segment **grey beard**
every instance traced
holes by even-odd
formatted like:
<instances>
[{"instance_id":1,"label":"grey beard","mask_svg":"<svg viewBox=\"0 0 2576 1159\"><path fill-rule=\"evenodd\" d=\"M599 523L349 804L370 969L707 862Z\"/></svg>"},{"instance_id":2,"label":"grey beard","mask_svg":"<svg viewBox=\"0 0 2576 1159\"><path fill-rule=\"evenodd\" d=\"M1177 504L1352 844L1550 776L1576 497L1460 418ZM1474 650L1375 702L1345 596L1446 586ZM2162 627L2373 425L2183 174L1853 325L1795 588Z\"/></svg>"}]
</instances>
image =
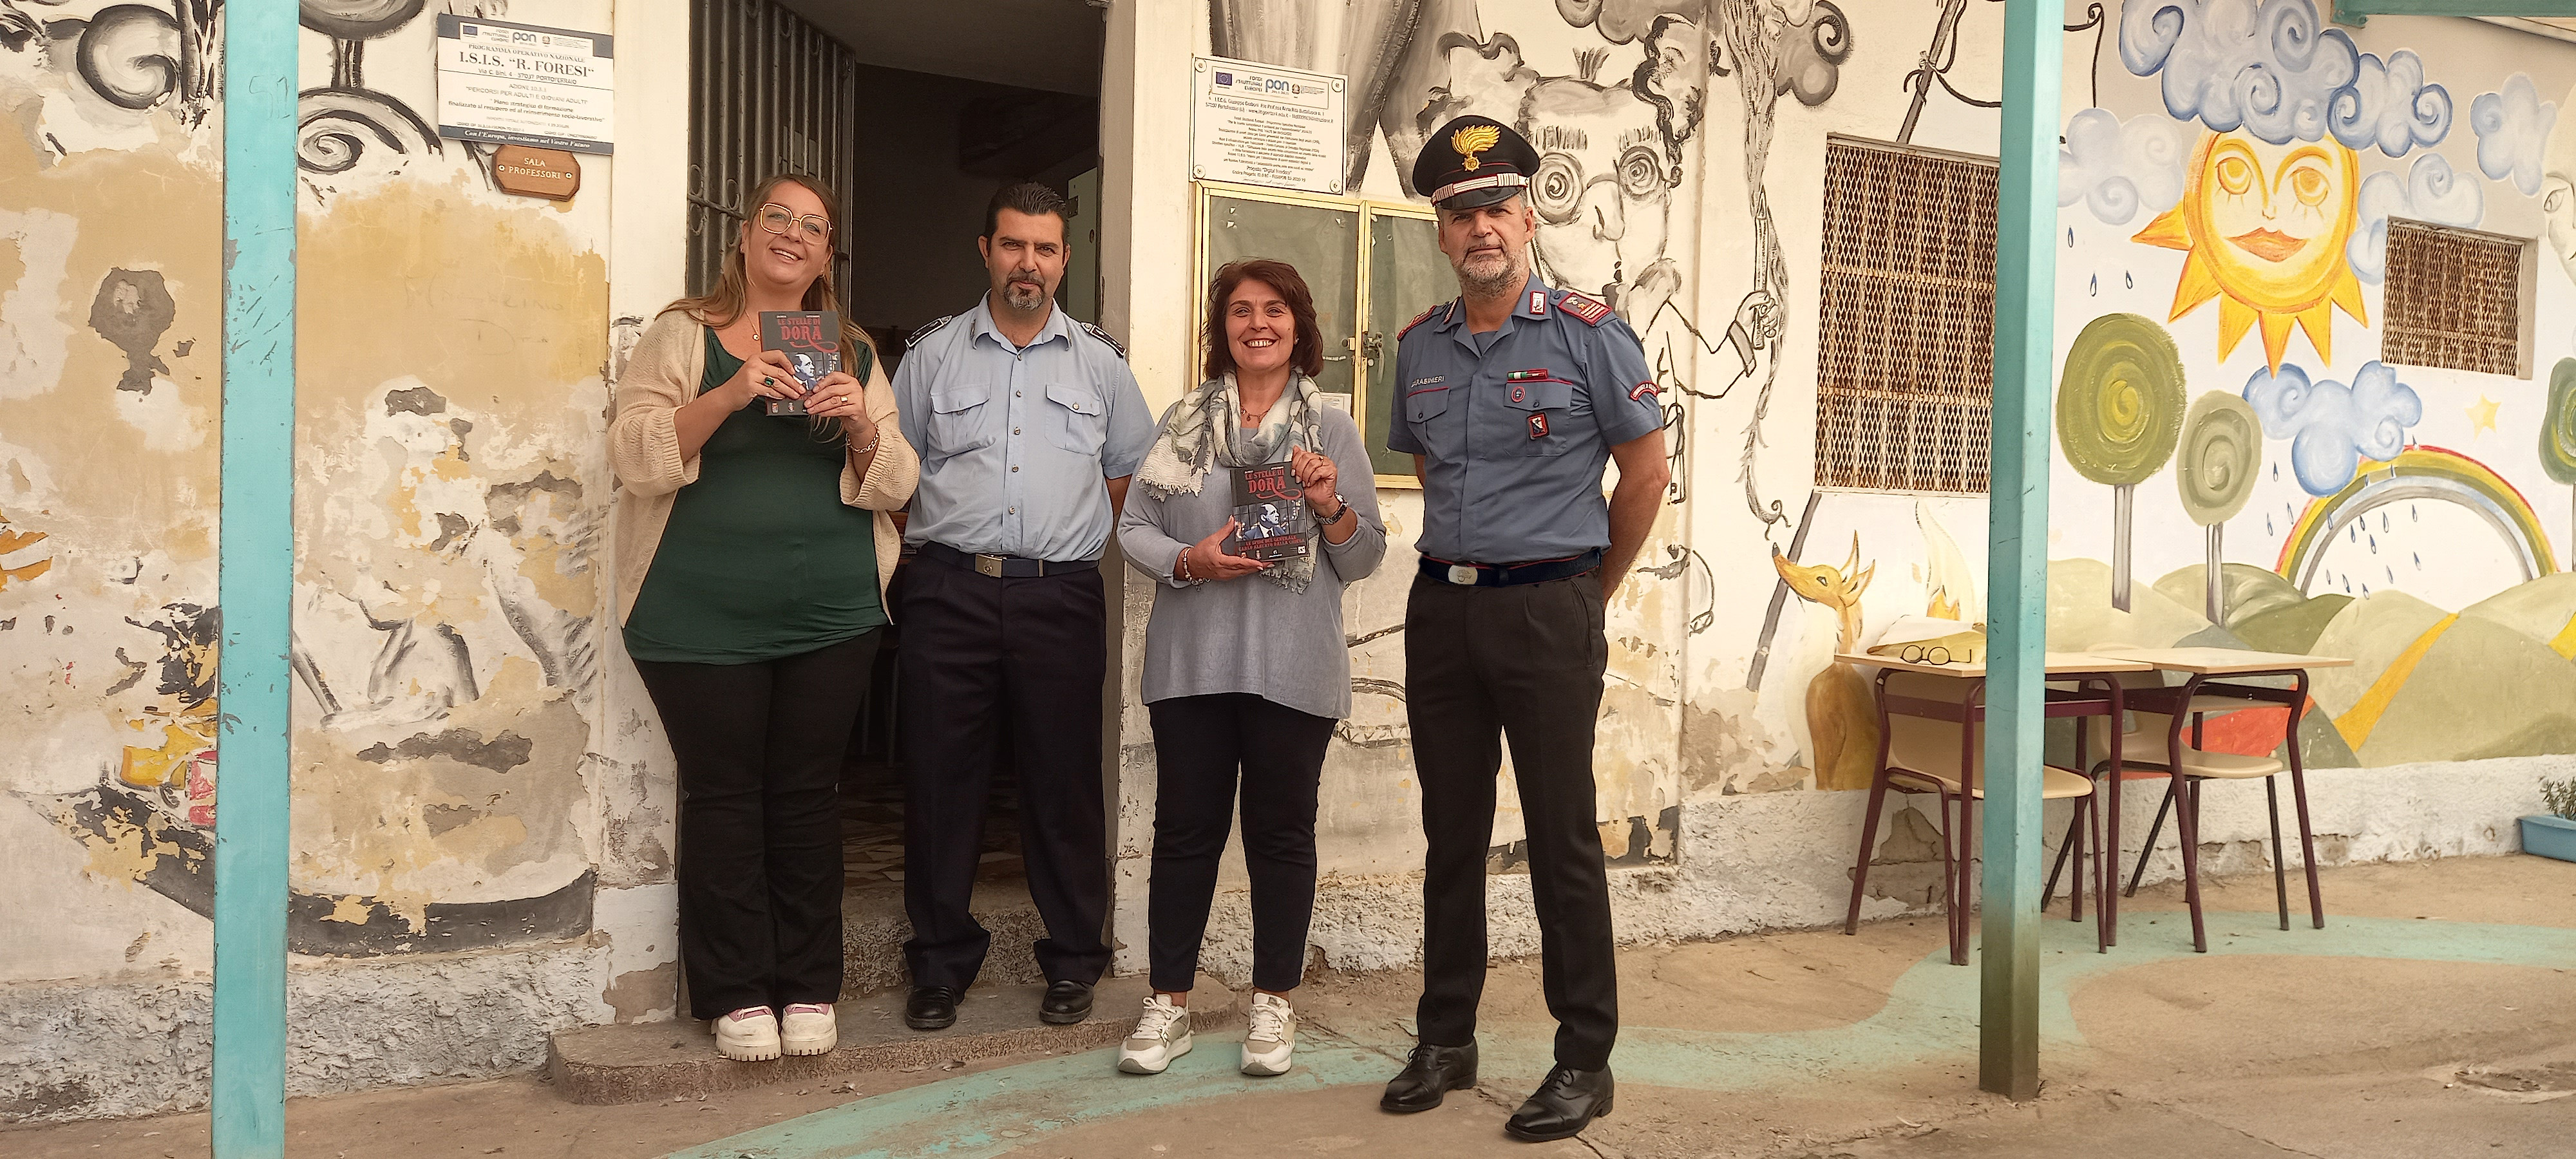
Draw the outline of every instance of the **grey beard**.
<instances>
[{"instance_id":1,"label":"grey beard","mask_svg":"<svg viewBox=\"0 0 2576 1159\"><path fill-rule=\"evenodd\" d=\"M1013 309L1024 311L1034 311L1046 305L1049 300L1042 287L1035 284L1018 282L1006 282L1003 295L1005 305ZM1024 290L1029 294L1031 300L1024 304L1018 300L1019 294Z\"/></svg>"},{"instance_id":2,"label":"grey beard","mask_svg":"<svg viewBox=\"0 0 2576 1159\"><path fill-rule=\"evenodd\" d=\"M1515 295L1528 280L1529 272L1526 258L1506 261L1501 272L1489 276L1471 272L1462 262L1452 266L1463 292L1469 299L1486 299Z\"/></svg>"}]
</instances>

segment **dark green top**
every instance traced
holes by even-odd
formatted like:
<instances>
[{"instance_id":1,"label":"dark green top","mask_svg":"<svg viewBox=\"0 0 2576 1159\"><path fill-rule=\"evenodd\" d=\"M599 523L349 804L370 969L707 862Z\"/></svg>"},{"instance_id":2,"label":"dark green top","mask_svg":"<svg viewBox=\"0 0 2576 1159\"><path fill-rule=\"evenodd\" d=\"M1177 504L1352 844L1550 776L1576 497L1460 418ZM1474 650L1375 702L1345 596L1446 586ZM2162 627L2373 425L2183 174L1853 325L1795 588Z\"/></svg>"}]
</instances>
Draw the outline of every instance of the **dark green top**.
<instances>
[{"instance_id":1,"label":"dark green top","mask_svg":"<svg viewBox=\"0 0 2576 1159\"><path fill-rule=\"evenodd\" d=\"M710 435L699 454L699 479L679 490L623 635L628 651L636 660L736 664L780 658L835 644L887 623L880 597L872 513L840 502L840 478L847 451L842 438L821 439L804 417L772 416L756 403L733 413ZM705 368L698 394L717 389L743 365L707 330Z\"/></svg>"}]
</instances>

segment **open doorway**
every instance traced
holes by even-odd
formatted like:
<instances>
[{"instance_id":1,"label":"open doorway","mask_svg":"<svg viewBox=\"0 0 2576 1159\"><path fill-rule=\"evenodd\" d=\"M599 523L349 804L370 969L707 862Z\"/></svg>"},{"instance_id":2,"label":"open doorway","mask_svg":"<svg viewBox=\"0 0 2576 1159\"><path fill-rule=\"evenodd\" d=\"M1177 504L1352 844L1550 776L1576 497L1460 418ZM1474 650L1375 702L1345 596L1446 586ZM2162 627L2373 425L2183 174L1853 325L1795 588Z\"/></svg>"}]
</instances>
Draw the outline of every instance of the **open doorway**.
<instances>
[{"instance_id":1,"label":"open doorway","mask_svg":"<svg viewBox=\"0 0 2576 1159\"><path fill-rule=\"evenodd\" d=\"M716 274L728 240L749 208L739 201L765 174L782 169L815 174L837 195L836 275L847 314L874 339L890 371L900 364L908 337L935 320L972 309L987 287L975 244L990 195L1007 182L1034 179L1066 193L1076 213L1066 232L1072 255L1057 304L1076 320L1097 321L1099 308L1099 102L1105 11L1084 0L986 0L969 6L853 4L840 0L694 0L689 275L693 294ZM897 622L880 657L872 701L854 723L842 785L849 918L856 950L860 929L899 926L903 873L903 786L895 662L903 643ZM986 827L978 894L1024 906L1015 791L1003 774ZM997 937L988 972L1009 968L1008 922L984 918ZM851 994L901 980L861 976L863 954L852 954ZM899 587L913 564L907 558L895 575Z\"/></svg>"}]
</instances>

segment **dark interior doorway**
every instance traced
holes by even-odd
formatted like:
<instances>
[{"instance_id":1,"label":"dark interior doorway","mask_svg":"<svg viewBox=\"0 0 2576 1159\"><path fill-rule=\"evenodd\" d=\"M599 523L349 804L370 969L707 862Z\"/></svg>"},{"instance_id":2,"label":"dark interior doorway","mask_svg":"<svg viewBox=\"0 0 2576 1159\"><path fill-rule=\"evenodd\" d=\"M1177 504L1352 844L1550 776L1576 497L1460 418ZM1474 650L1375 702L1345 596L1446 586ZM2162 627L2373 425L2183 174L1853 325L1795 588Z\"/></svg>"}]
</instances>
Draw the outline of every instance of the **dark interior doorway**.
<instances>
[{"instance_id":1,"label":"dark interior doorway","mask_svg":"<svg viewBox=\"0 0 2576 1159\"><path fill-rule=\"evenodd\" d=\"M848 315L874 338L890 370L899 365L908 336L935 320L974 308L987 285L975 244L990 195L1009 181L1038 180L1066 193L1076 212L1067 230L1072 256L1058 301L1071 318L1098 321L1099 101L1106 14L1086 0L989 0L957 5L896 5L827 0L695 0L689 289L697 293L717 271L725 245L748 209L740 200L760 178L779 169L813 173L834 187L839 198L836 273ZM882 651L871 702L854 723L841 785L850 904L866 910L901 903L903 786L896 663L902 644L899 622ZM995 801L985 827L983 881L1020 877L1016 792L997 769ZM895 573L898 590L913 563L906 559Z\"/></svg>"}]
</instances>

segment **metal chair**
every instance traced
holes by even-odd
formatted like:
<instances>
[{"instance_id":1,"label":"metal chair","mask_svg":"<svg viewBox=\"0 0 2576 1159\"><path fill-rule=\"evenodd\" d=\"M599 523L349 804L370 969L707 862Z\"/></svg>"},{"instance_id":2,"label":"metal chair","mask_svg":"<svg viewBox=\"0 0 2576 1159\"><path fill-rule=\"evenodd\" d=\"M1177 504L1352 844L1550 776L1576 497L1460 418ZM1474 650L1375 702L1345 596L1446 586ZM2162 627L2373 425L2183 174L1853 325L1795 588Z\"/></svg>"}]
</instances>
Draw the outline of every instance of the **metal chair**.
<instances>
[{"instance_id":1,"label":"metal chair","mask_svg":"<svg viewBox=\"0 0 2576 1159\"><path fill-rule=\"evenodd\" d=\"M2134 896L2167 816L2181 802L2177 823L2190 854L2197 854L2201 786L2206 780L2264 780L2280 928L2290 929L2285 860L2276 777L2291 768L2277 757L2210 752L2199 747L2206 717L2264 706L2237 697L2194 695L2184 707L2190 718L2191 744L2181 743L2185 722L2172 715L2147 711L2133 712L2136 728L2122 737L2122 766L2167 772L2168 787L2122 896ZM2206 952L2196 855L2184 856L2187 901L2193 917L2196 951ZM2304 866L2311 898L2311 914L2317 928L2323 928L2316 864L2311 856ZM2302 781L2293 778L2303 849L2312 848ZM2107 755L2107 736L2087 744L2086 765L2098 772ZM2149 700L2154 686L2130 693L2133 702Z\"/></svg>"},{"instance_id":2,"label":"metal chair","mask_svg":"<svg viewBox=\"0 0 2576 1159\"><path fill-rule=\"evenodd\" d=\"M1845 933L1855 934L1880 814L1887 791L1937 794L1940 804L1946 906L1952 964L1966 965L1970 904L1966 866L1973 864L1971 805L1983 797L1983 723L1965 723L1981 696L1983 682L1914 673L1891 672L1884 675L1880 688L1881 753L1874 776ZM2108 858L2102 850L2094 782L2079 772L2054 766L2042 766L2042 800L2072 799L2075 808L2062 848L2081 860L2089 840L2094 852L2094 894L2097 901L2097 944L2106 949L2108 933L2098 903L2108 887ZM1885 701L1888 696L1958 705L1959 722L1889 712ZM2083 920L2081 874L2070 892L2070 921ZM1957 825L1952 823L1952 803L1959 808Z\"/></svg>"}]
</instances>

